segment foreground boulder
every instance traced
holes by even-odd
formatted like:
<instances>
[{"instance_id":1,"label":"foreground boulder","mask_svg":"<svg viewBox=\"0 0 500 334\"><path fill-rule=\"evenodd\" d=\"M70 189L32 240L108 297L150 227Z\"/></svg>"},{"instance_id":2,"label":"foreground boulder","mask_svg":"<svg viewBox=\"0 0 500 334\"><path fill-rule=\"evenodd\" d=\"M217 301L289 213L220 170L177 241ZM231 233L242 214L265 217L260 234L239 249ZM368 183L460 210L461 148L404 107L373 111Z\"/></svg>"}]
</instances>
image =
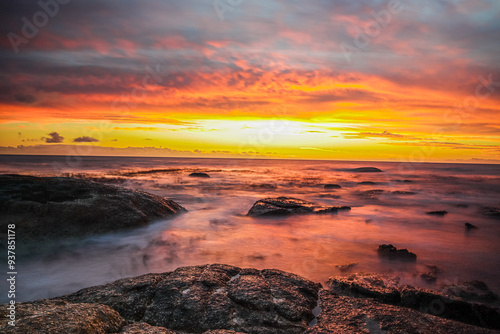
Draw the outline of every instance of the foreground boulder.
<instances>
[{"instance_id":1,"label":"foreground boulder","mask_svg":"<svg viewBox=\"0 0 500 334\"><path fill-rule=\"evenodd\" d=\"M15 175L0 175L0 242L6 242L7 224L16 224L16 234L22 235L24 242L95 234L100 233L145 225L155 219L169 217L186 210L173 201L148 193L121 188L81 179L57 177L39 177Z\"/></svg>"},{"instance_id":2,"label":"foreground boulder","mask_svg":"<svg viewBox=\"0 0 500 334\"><path fill-rule=\"evenodd\" d=\"M61 298L70 302L95 303L107 305L120 313L128 321L145 322L154 326L193 333L201 333L208 330L227 329L249 333L303 333L313 318L312 309L317 305L318 293L321 286L296 275L277 270L267 270L245 269L224 265L207 265L181 268L169 273L159 274L150 274L134 278L120 280L106 285L84 289L76 293Z\"/></svg>"},{"instance_id":3,"label":"foreground boulder","mask_svg":"<svg viewBox=\"0 0 500 334\"><path fill-rule=\"evenodd\" d=\"M48 334L53 333L118 333L125 323L124 319L114 310L105 305L91 304L84 304L80 303L76 304L70 303L60 300L42 300L34 302L16 304L16 319L15 326L7 325L7 310L5 306L0 309L0 316L2 320L0 323L0 332L5 334L14 333L44 333Z\"/></svg>"},{"instance_id":4,"label":"foreground boulder","mask_svg":"<svg viewBox=\"0 0 500 334\"><path fill-rule=\"evenodd\" d=\"M473 302L469 300L450 295L428 290L415 288L407 285L400 285L399 277L368 274L353 274L348 277L336 278L331 278L328 282L330 290L341 295L359 298L372 298L380 302L413 309L440 317L454 320L477 326L495 329L500 329L500 310L495 307L481 303Z\"/></svg>"},{"instance_id":5,"label":"foreground boulder","mask_svg":"<svg viewBox=\"0 0 500 334\"><path fill-rule=\"evenodd\" d=\"M254 204L247 214L247 216L251 216L255 217L260 216L283 216L295 214L320 213L335 213L341 210L349 210L352 208L345 206L340 206L326 207L317 205L314 203L299 199L284 197L279 197L277 198L268 198L255 202Z\"/></svg>"}]
</instances>

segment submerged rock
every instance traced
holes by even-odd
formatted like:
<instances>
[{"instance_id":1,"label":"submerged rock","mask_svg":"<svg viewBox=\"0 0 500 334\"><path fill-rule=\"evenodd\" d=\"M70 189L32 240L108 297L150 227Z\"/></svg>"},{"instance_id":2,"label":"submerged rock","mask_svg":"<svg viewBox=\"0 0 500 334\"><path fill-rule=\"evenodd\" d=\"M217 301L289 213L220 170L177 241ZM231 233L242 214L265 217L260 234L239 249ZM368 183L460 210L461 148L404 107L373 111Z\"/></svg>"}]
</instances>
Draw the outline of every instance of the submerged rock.
<instances>
[{"instance_id":1,"label":"submerged rock","mask_svg":"<svg viewBox=\"0 0 500 334\"><path fill-rule=\"evenodd\" d=\"M151 325L192 333L201 333L208 330L227 329L249 333L303 333L313 318L312 309L316 307L320 285L293 274L277 270L266 270L246 269L225 265L208 265L180 268L170 273L145 275L134 278L124 279L105 285L83 289L76 293L60 298L72 302L105 304L117 311L128 321L146 322Z\"/></svg>"},{"instance_id":2,"label":"submerged rock","mask_svg":"<svg viewBox=\"0 0 500 334\"><path fill-rule=\"evenodd\" d=\"M417 192L405 191L393 191L390 193L397 195L415 195L416 193Z\"/></svg>"},{"instance_id":3,"label":"submerged rock","mask_svg":"<svg viewBox=\"0 0 500 334\"><path fill-rule=\"evenodd\" d=\"M336 184L325 184L324 187L324 189L338 189L343 188L340 185Z\"/></svg>"},{"instance_id":4,"label":"submerged rock","mask_svg":"<svg viewBox=\"0 0 500 334\"><path fill-rule=\"evenodd\" d=\"M277 198L268 198L255 202L254 204L247 214L247 216L251 216L255 217L260 216L283 216L295 214L320 213L335 213L341 210L349 210L352 208L345 206L339 206L327 207L319 206L314 203L299 199L284 197L279 197Z\"/></svg>"},{"instance_id":5,"label":"submerged rock","mask_svg":"<svg viewBox=\"0 0 500 334\"><path fill-rule=\"evenodd\" d=\"M355 274L345 278L331 278L328 282L330 290L339 294L359 298L372 298L381 302L413 309L440 317L455 320L477 326L495 329L500 329L500 312L498 308L483 304L468 301L464 299L429 290L415 288L405 285L400 285L400 280L398 277L367 274Z\"/></svg>"},{"instance_id":6,"label":"submerged rock","mask_svg":"<svg viewBox=\"0 0 500 334\"><path fill-rule=\"evenodd\" d=\"M481 208L481 214L488 216L499 218L500 218L500 209L495 207L485 207Z\"/></svg>"},{"instance_id":7,"label":"submerged rock","mask_svg":"<svg viewBox=\"0 0 500 334\"><path fill-rule=\"evenodd\" d=\"M377 199L380 194L384 193L384 190L380 189L372 189L374 190L369 190L361 192L358 192L357 195L358 196L364 199Z\"/></svg>"},{"instance_id":8,"label":"submerged rock","mask_svg":"<svg viewBox=\"0 0 500 334\"><path fill-rule=\"evenodd\" d=\"M384 172L383 171L377 168L373 167L362 167L358 168L350 169L348 171L354 172L365 173L382 172Z\"/></svg>"},{"instance_id":9,"label":"submerged rock","mask_svg":"<svg viewBox=\"0 0 500 334\"><path fill-rule=\"evenodd\" d=\"M478 229L478 227L474 225L469 223L465 223L465 226L467 230L471 230Z\"/></svg>"},{"instance_id":10,"label":"submerged rock","mask_svg":"<svg viewBox=\"0 0 500 334\"><path fill-rule=\"evenodd\" d=\"M437 211L430 211L425 213L428 215L430 215L443 216L447 214L448 214L448 212L444 210L441 210Z\"/></svg>"},{"instance_id":11,"label":"submerged rock","mask_svg":"<svg viewBox=\"0 0 500 334\"><path fill-rule=\"evenodd\" d=\"M173 201L159 196L147 193L80 179L57 177L39 177L15 175L0 175L0 238L3 242L8 239L3 235L7 232L7 224L16 224L16 233L22 236L24 242L32 241L51 240L67 237L90 235L145 225L155 219L169 217L186 210Z\"/></svg>"},{"instance_id":12,"label":"submerged rock","mask_svg":"<svg viewBox=\"0 0 500 334\"><path fill-rule=\"evenodd\" d=\"M398 249L391 244L384 244L379 246L377 251L379 256L390 260L411 261L416 261L417 257L414 253L410 252L406 249Z\"/></svg>"},{"instance_id":13,"label":"submerged rock","mask_svg":"<svg viewBox=\"0 0 500 334\"><path fill-rule=\"evenodd\" d=\"M364 181L357 183L360 185L375 185L379 184L379 183L371 181Z\"/></svg>"},{"instance_id":14,"label":"submerged rock","mask_svg":"<svg viewBox=\"0 0 500 334\"><path fill-rule=\"evenodd\" d=\"M429 272L423 273L420 275L422 279L423 280L429 283L434 283L437 279L437 275L440 271L438 267L433 265L428 265L427 267Z\"/></svg>"},{"instance_id":15,"label":"submerged rock","mask_svg":"<svg viewBox=\"0 0 500 334\"><path fill-rule=\"evenodd\" d=\"M194 172L188 175L191 177L207 178L211 178L210 177L207 173L199 172Z\"/></svg>"}]
</instances>

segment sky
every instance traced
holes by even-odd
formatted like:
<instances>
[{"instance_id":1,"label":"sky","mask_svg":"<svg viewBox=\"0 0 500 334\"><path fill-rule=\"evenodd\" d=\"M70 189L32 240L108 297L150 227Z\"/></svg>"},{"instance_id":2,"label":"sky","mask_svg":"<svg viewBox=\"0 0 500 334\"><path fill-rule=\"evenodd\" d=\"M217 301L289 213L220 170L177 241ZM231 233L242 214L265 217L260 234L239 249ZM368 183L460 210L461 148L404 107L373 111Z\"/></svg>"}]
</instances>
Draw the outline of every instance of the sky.
<instances>
[{"instance_id":1,"label":"sky","mask_svg":"<svg viewBox=\"0 0 500 334\"><path fill-rule=\"evenodd\" d=\"M358 0L178 0L45 0L37 1L18 0L0 2L0 154L56 154L317 159L500 163L500 2L496 0Z\"/></svg>"}]
</instances>

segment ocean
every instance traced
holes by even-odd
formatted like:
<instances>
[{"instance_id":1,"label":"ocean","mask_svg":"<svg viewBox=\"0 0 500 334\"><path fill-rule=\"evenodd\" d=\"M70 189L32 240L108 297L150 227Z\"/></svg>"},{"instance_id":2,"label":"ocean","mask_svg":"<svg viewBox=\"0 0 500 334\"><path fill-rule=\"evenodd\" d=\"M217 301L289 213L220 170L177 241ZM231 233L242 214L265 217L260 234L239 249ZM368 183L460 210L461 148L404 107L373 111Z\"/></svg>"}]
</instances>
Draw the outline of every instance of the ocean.
<instances>
[{"instance_id":1,"label":"ocean","mask_svg":"<svg viewBox=\"0 0 500 334\"><path fill-rule=\"evenodd\" d=\"M220 263L261 269L274 268L292 272L323 284L332 276L345 275L357 272L398 274L404 282L420 287L435 288L441 285L474 280L483 280L495 293L500 293L500 219L480 214L481 208L487 206L500 207L500 165L385 162L236 159L120 157L14 156L2 155L0 159L0 172L44 176L72 176L109 182L119 186L142 190L172 199L189 211L170 220L159 220L143 228L63 241L48 245L23 245L22 235L17 236L18 265L17 302L59 296L79 289L145 273L170 271L181 266ZM336 214L257 218L245 216L254 203L260 199L280 196L299 198L327 206L346 205L353 209ZM377 257L377 246L389 243L417 254L417 263L388 261ZM419 275L429 271L429 266L437 266L439 270L437 282L426 282ZM383 172L363 173L350 170L359 167L377 167ZM194 178L187 175L196 171L208 173L210 178ZM426 211L447 210L446 216L426 215ZM324 189L324 184L339 184L341 189ZM477 230L466 230L465 222L478 226ZM343 272L339 266L349 264L351 269ZM0 302L6 302L7 295L1 295Z\"/></svg>"}]
</instances>

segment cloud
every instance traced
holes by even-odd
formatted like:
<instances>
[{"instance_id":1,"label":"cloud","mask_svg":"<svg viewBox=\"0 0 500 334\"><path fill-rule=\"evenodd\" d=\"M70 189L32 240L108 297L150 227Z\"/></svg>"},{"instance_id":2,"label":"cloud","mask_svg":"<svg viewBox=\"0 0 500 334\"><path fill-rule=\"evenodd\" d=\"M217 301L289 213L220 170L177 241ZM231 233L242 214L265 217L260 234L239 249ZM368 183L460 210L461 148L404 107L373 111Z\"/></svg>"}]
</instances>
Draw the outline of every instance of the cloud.
<instances>
[{"instance_id":1,"label":"cloud","mask_svg":"<svg viewBox=\"0 0 500 334\"><path fill-rule=\"evenodd\" d=\"M52 132L50 133L49 134L50 138L44 137L43 138L46 143L61 143L64 141L64 137L60 136L57 132Z\"/></svg>"},{"instance_id":2,"label":"cloud","mask_svg":"<svg viewBox=\"0 0 500 334\"><path fill-rule=\"evenodd\" d=\"M423 138L407 135L393 133L386 131L384 131L380 133L372 132L347 133L342 133L343 137L347 139L359 139L380 138L398 140L423 140Z\"/></svg>"},{"instance_id":3,"label":"cloud","mask_svg":"<svg viewBox=\"0 0 500 334\"><path fill-rule=\"evenodd\" d=\"M78 137L73 139L73 142L81 143L88 142L88 143L93 142L99 142L99 140L92 137L86 136L81 136L83 137Z\"/></svg>"}]
</instances>

